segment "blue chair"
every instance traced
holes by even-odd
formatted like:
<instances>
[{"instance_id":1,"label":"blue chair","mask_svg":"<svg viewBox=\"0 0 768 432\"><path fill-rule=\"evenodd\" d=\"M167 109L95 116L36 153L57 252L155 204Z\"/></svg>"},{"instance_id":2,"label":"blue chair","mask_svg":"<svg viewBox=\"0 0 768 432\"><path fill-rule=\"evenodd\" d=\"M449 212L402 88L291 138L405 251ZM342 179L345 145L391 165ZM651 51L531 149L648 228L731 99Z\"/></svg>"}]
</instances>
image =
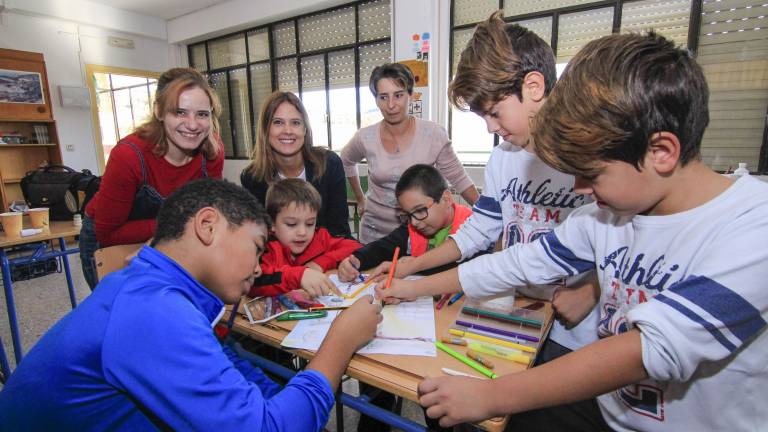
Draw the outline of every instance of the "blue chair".
<instances>
[{"instance_id":1,"label":"blue chair","mask_svg":"<svg viewBox=\"0 0 768 432\"><path fill-rule=\"evenodd\" d=\"M8 360L5 352L3 342L1 337L0 339L0 383L5 384L7 380L10 375L10 368Z\"/></svg>"}]
</instances>

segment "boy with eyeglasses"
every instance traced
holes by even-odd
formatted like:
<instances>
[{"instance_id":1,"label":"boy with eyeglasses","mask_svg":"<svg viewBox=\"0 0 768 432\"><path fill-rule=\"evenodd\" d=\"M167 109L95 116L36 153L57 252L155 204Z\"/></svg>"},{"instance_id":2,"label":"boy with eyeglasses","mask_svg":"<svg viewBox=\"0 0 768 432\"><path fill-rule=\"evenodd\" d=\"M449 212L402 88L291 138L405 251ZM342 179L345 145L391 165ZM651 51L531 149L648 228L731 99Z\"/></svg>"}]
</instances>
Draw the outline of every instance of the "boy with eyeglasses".
<instances>
[{"instance_id":1,"label":"boy with eyeglasses","mask_svg":"<svg viewBox=\"0 0 768 432\"><path fill-rule=\"evenodd\" d=\"M405 171L396 185L395 194L401 209L399 216L401 225L382 239L372 242L357 250L341 262L338 269L340 281L351 281L358 277L361 269L370 269L383 263L388 266L396 247L400 248L402 257L413 257L421 255L443 243L451 234L455 233L462 224L472 213L469 208L454 202L446 181L435 167L423 164L412 165ZM432 269L430 273L446 270L445 266ZM377 268L373 273L380 273Z\"/></svg>"}]
</instances>

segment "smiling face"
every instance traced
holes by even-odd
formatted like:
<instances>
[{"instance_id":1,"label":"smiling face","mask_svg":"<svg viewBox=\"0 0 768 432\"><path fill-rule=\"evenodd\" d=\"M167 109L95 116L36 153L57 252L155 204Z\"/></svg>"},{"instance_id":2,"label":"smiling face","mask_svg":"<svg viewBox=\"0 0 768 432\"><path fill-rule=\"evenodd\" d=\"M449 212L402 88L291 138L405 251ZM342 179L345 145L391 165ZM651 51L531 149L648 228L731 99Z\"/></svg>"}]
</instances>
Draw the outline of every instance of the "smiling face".
<instances>
[{"instance_id":1,"label":"smiling face","mask_svg":"<svg viewBox=\"0 0 768 432\"><path fill-rule=\"evenodd\" d=\"M169 151L176 150L186 154L191 153L198 149L210 132L212 126L211 117L212 108L211 101L205 91L198 87L192 87L180 93L176 110L164 113L161 118L169 146Z\"/></svg>"},{"instance_id":2,"label":"smiling face","mask_svg":"<svg viewBox=\"0 0 768 432\"><path fill-rule=\"evenodd\" d=\"M274 152L282 156L293 156L301 152L303 146L306 133L306 126L300 112L290 102L282 102L275 111L269 127L268 141L271 148Z\"/></svg>"},{"instance_id":3,"label":"smiling face","mask_svg":"<svg viewBox=\"0 0 768 432\"><path fill-rule=\"evenodd\" d=\"M440 200L436 202L430 197L423 194L423 192L417 188L404 190L398 197L398 201L403 212L417 216L410 218L409 223L418 231L426 237L433 237L437 232L450 224L452 220L452 214L451 212L453 201L449 191L444 192ZM426 217L418 221L417 217L422 217L426 210Z\"/></svg>"},{"instance_id":4,"label":"smiling face","mask_svg":"<svg viewBox=\"0 0 768 432\"><path fill-rule=\"evenodd\" d=\"M218 234L216 241L216 247L213 251L211 259L216 262L208 267L212 269L205 279L205 284L211 292L227 304L232 304L248 293L256 277L260 276L261 272L259 261L264 250L267 234L267 230L264 225L252 222L246 222L239 226L232 226L222 215L216 223L216 230Z\"/></svg>"},{"instance_id":5,"label":"smiling face","mask_svg":"<svg viewBox=\"0 0 768 432\"><path fill-rule=\"evenodd\" d=\"M317 216L317 211L312 209L306 205L298 205L295 203L291 203L283 208L276 214L274 225L274 234L281 244L289 248L293 255L297 256L304 252L314 236L315 232Z\"/></svg>"},{"instance_id":6,"label":"smiling face","mask_svg":"<svg viewBox=\"0 0 768 432\"><path fill-rule=\"evenodd\" d=\"M401 87L391 78L382 78L376 84L377 91L376 102L386 122L390 124L398 124L408 119L408 107L410 100L410 96L405 88Z\"/></svg>"}]
</instances>

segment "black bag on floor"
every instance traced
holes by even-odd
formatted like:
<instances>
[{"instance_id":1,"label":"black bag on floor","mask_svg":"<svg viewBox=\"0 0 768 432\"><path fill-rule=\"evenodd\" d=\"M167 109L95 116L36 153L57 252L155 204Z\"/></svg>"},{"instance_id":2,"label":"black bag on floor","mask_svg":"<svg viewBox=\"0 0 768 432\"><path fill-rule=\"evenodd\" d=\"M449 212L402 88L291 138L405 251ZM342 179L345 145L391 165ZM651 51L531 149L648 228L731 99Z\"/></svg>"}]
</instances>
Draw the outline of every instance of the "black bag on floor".
<instances>
[{"instance_id":1,"label":"black bag on floor","mask_svg":"<svg viewBox=\"0 0 768 432\"><path fill-rule=\"evenodd\" d=\"M21 188L25 199L31 208L42 207L50 207L50 220L72 220L75 213L79 213L82 209L78 193L82 185L89 183L89 178L96 178L89 170L85 169L79 172L62 165L50 165L27 173L21 181Z\"/></svg>"}]
</instances>

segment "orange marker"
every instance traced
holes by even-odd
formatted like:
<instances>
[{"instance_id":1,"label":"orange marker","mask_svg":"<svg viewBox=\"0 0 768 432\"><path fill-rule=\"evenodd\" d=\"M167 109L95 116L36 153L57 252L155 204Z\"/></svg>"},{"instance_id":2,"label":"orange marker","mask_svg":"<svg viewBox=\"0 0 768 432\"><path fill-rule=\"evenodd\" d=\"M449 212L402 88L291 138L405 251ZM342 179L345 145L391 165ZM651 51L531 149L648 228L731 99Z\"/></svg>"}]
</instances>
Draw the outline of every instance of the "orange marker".
<instances>
[{"instance_id":1,"label":"orange marker","mask_svg":"<svg viewBox=\"0 0 768 432\"><path fill-rule=\"evenodd\" d=\"M467 346L467 341L461 338L455 337L445 336L440 339L444 343L461 346Z\"/></svg>"},{"instance_id":2,"label":"orange marker","mask_svg":"<svg viewBox=\"0 0 768 432\"><path fill-rule=\"evenodd\" d=\"M477 362L490 369L494 369L494 364L490 361L480 354L472 350L468 350L466 355L471 359L475 360Z\"/></svg>"},{"instance_id":3,"label":"orange marker","mask_svg":"<svg viewBox=\"0 0 768 432\"><path fill-rule=\"evenodd\" d=\"M400 247L399 249L399 246L395 248L392 261L392 265L385 285L385 289L389 289L396 270L397 261L399 257Z\"/></svg>"}]
</instances>

